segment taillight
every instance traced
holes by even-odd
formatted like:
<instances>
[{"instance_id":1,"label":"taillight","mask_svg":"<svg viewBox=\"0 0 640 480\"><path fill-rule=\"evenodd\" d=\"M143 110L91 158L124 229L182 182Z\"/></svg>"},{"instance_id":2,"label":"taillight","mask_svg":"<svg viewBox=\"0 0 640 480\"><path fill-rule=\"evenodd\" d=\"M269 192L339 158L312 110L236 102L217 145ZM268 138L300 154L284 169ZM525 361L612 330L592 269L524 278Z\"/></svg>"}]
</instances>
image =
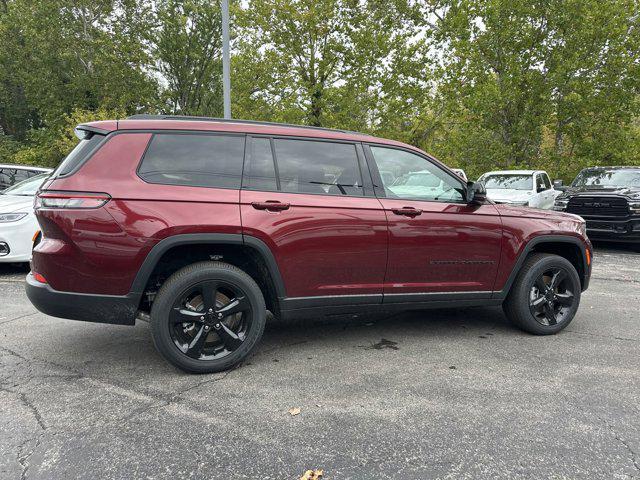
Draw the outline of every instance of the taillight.
<instances>
[{"instance_id":1,"label":"taillight","mask_svg":"<svg viewBox=\"0 0 640 480\"><path fill-rule=\"evenodd\" d=\"M104 205L111 199L110 195L104 193L82 192L43 191L38 193L36 197L34 207L37 209L45 208L60 209L93 209L98 208Z\"/></svg>"}]
</instances>

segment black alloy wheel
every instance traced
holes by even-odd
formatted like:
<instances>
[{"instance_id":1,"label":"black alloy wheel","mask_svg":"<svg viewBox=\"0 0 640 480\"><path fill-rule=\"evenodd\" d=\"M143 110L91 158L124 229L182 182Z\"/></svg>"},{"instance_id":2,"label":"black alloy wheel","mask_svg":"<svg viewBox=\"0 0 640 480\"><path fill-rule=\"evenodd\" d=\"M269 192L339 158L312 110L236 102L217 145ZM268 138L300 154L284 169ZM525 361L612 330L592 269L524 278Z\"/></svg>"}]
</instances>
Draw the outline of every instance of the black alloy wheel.
<instances>
[{"instance_id":1,"label":"black alloy wheel","mask_svg":"<svg viewBox=\"0 0 640 480\"><path fill-rule=\"evenodd\" d=\"M209 280L191 286L179 296L174 303L169 317L172 324L171 336L177 348L184 354L194 359L201 360L219 359L230 354L242 345L252 324L252 308L241 288L228 282Z\"/></svg>"},{"instance_id":2,"label":"black alloy wheel","mask_svg":"<svg viewBox=\"0 0 640 480\"><path fill-rule=\"evenodd\" d=\"M556 334L570 324L578 310L581 296L582 286L577 270L568 259L555 254L541 253L534 253L527 257L520 269L503 304L503 308L507 317L520 328L530 333L538 335Z\"/></svg>"},{"instance_id":3,"label":"black alloy wheel","mask_svg":"<svg viewBox=\"0 0 640 480\"><path fill-rule=\"evenodd\" d=\"M198 373L211 373L229 369L246 359L254 349L262 335L266 321L266 310L264 297L260 288L251 276L236 266L221 262L205 261L187 266L170 276L161 287L151 308L151 329L155 346L167 361L187 372Z\"/></svg>"},{"instance_id":4,"label":"black alloy wheel","mask_svg":"<svg viewBox=\"0 0 640 480\"><path fill-rule=\"evenodd\" d=\"M529 307L532 315L541 325L551 326L559 323L563 321L571 310L576 300L576 296L572 290L573 286L568 274L562 267L552 267L545 271L537 277L530 291Z\"/></svg>"}]
</instances>

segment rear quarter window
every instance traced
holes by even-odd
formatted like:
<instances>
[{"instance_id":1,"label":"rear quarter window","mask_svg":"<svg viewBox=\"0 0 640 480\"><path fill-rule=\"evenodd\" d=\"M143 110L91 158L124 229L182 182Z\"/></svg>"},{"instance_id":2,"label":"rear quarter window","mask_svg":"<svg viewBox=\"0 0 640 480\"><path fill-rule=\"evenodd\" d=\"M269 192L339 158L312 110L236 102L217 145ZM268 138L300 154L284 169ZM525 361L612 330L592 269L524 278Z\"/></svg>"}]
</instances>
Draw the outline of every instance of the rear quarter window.
<instances>
[{"instance_id":1,"label":"rear quarter window","mask_svg":"<svg viewBox=\"0 0 640 480\"><path fill-rule=\"evenodd\" d=\"M167 134L161 133L153 136L138 170L138 174L145 182L174 185L227 188L240 188L243 164L245 137L241 136L198 134Z\"/></svg>"},{"instance_id":2,"label":"rear quarter window","mask_svg":"<svg viewBox=\"0 0 640 480\"><path fill-rule=\"evenodd\" d=\"M88 157L106 136L99 134L93 134L90 138L81 140L79 142L76 146L67 156L53 173L51 178L54 178L68 175L74 172Z\"/></svg>"}]
</instances>

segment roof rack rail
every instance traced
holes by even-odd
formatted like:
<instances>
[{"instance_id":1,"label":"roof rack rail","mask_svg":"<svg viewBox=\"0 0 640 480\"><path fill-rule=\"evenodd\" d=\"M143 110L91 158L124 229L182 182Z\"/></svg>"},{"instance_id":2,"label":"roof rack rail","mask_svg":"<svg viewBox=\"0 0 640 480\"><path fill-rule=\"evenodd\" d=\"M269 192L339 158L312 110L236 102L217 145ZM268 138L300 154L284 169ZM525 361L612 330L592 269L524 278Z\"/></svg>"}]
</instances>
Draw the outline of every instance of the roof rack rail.
<instances>
[{"instance_id":1,"label":"roof rack rail","mask_svg":"<svg viewBox=\"0 0 640 480\"><path fill-rule=\"evenodd\" d=\"M280 126L307 129L338 132L343 133L357 134L359 133L347 130L313 126L262 121L235 119L228 119L211 117L172 115L135 114L128 117L126 119L135 120L175 120L198 121L212 121L224 123L238 123L254 125L276 126Z\"/></svg>"}]
</instances>

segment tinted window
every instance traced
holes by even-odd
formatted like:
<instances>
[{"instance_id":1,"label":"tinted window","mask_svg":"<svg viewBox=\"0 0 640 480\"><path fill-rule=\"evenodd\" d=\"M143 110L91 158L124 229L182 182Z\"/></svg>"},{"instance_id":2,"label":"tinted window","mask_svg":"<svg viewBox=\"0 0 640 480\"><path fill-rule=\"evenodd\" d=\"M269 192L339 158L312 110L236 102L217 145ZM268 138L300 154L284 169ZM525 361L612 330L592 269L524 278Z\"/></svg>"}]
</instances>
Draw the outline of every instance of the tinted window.
<instances>
[{"instance_id":1,"label":"tinted window","mask_svg":"<svg viewBox=\"0 0 640 480\"><path fill-rule=\"evenodd\" d=\"M152 139L139 169L139 176L150 183L211 187L240 188L244 149L244 137L236 136L192 134L155 134Z\"/></svg>"},{"instance_id":2,"label":"tinted window","mask_svg":"<svg viewBox=\"0 0 640 480\"><path fill-rule=\"evenodd\" d=\"M25 196L33 196L37 191L44 181L48 178L49 174L48 173L44 173L39 175L34 176L30 176L30 178L14 185L8 188L0 194L12 195Z\"/></svg>"},{"instance_id":3,"label":"tinted window","mask_svg":"<svg viewBox=\"0 0 640 480\"><path fill-rule=\"evenodd\" d=\"M405 151L381 147L371 147L375 162L380 172L386 196L390 198L395 198L457 202L463 201L463 190L461 182L451 176L423 157Z\"/></svg>"},{"instance_id":4,"label":"tinted window","mask_svg":"<svg viewBox=\"0 0 640 480\"><path fill-rule=\"evenodd\" d=\"M551 183L549 178L547 174L545 172L543 175L542 173L543 180L545 187L545 188L550 189L551 187Z\"/></svg>"},{"instance_id":5,"label":"tinted window","mask_svg":"<svg viewBox=\"0 0 640 480\"><path fill-rule=\"evenodd\" d=\"M29 178L29 171L27 170L12 168L5 168L0 170L0 189L4 189L15 184L25 180Z\"/></svg>"},{"instance_id":6,"label":"tinted window","mask_svg":"<svg viewBox=\"0 0 640 480\"><path fill-rule=\"evenodd\" d=\"M541 174L537 174L536 177L536 189L546 189L546 187L543 180L543 176Z\"/></svg>"},{"instance_id":7,"label":"tinted window","mask_svg":"<svg viewBox=\"0 0 640 480\"><path fill-rule=\"evenodd\" d=\"M355 145L315 141L275 139L275 145L277 164L280 178L281 190L287 192L363 196L363 187Z\"/></svg>"},{"instance_id":8,"label":"tinted window","mask_svg":"<svg viewBox=\"0 0 640 480\"><path fill-rule=\"evenodd\" d=\"M88 139L80 140L76 146L65 158L55 171L52 177L63 176L69 174L79 166L102 140L105 138L103 135L95 134Z\"/></svg>"},{"instance_id":9,"label":"tinted window","mask_svg":"<svg viewBox=\"0 0 640 480\"><path fill-rule=\"evenodd\" d=\"M250 149L248 161L243 180L243 187L258 190L278 190L270 139L266 138L253 138Z\"/></svg>"}]
</instances>

